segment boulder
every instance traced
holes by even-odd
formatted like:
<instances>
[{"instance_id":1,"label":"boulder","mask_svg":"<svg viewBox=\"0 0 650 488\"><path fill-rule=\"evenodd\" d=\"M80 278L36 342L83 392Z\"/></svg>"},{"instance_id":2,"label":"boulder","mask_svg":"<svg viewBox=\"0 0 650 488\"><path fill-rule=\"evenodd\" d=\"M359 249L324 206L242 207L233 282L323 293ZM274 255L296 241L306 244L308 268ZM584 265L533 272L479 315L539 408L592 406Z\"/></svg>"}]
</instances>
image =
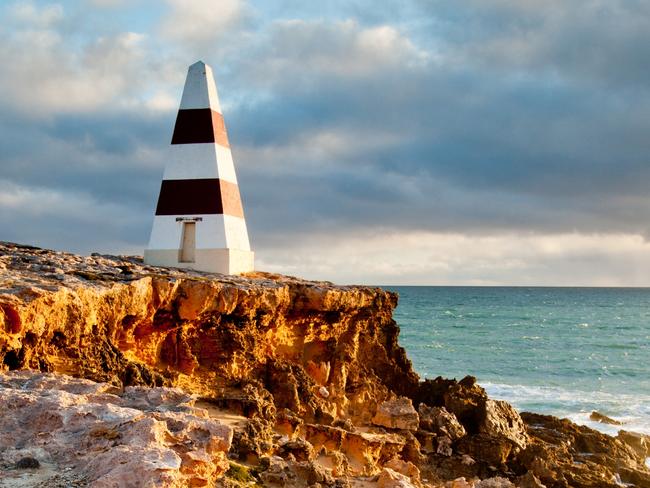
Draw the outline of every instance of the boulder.
<instances>
[{"instance_id":1,"label":"boulder","mask_svg":"<svg viewBox=\"0 0 650 488\"><path fill-rule=\"evenodd\" d=\"M396 399L385 401L378 406L377 411L372 420L373 424L393 429L417 431L419 427L419 418L418 414L414 408L411 399L404 397L400 397Z\"/></svg>"},{"instance_id":2,"label":"boulder","mask_svg":"<svg viewBox=\"0 0 650 488\"><path fill-rule=\"evenodd\" d=\"M590 420L602 423L613 425L623 425L622 422L618 421L607 416L601 413L596 411L592 411L590 415Z\"/></svg>"},{"instance_id":3,"label":"boulder","mask_svg":"<svg viewBox=\"0 0 650 488\"><path fill-rule=\"evenodd\" d=\"M443 407L431 407L421 403L418 408L418 412L420 420L420 429L435 433L439 435L448 437L452 441L458 440L466 434L465 430L456 417L456 416L448 411Z\"/></svg>"},{"instance_id":4,"label":"boulder","mask_svg":"<svg viewBox=\"0 0 650 488\"><path fill-rule=\"evenodd\" d=\"M528 437L526 431L526 427L518 412L508 403L504 401L490 400L486 400L484 408L483 419L479 426L479 432L486 435L497 438L505 438L512 442L518 449L525 449L528 442Z\"/></svg>"}]
</instances>

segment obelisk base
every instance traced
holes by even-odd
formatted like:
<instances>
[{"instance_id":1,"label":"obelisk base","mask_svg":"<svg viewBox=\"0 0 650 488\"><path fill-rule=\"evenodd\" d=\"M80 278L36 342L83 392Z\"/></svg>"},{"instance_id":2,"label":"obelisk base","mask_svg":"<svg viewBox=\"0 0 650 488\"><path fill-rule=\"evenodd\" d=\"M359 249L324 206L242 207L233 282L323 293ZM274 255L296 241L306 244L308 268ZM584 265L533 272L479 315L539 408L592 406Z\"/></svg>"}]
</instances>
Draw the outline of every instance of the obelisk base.
<instances>
[{"instance_id":1,"label":"obelisk base","mask_svg":"<svg viewBox=\"0 0 650 488\"><path fill-rule=\"evenodd\" d=\"M196 249L194 252L194 261L181 261L181 251L178 249L146 249L144 252L144 263L154 266L174 267L226 274L239 274L254 271L254 252L235 249L222 249Z\"/></svg>"}]
</instances>

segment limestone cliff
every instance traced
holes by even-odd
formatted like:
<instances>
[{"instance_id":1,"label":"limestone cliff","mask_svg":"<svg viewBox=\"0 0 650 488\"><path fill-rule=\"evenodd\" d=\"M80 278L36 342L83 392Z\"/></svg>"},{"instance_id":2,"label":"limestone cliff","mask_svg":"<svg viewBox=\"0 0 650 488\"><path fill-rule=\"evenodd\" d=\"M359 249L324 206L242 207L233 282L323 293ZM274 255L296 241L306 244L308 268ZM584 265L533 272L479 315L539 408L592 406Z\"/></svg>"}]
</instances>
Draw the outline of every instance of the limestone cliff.
<instances>
[{"instance_id":1,"label":"limestone cliff","mask_svg":"<svg viewBox=\"0 0 650 488\"><path fill-rule=\"evenodd\" d=\"M86 257L6 243L0 245L0 371L29 369L78 377L114 386L118 404L132 387L179 387L192 398L185 403L219 424L238 417L231 443L224 444L230 459L230 468L224 477L225 464L202 477L178 463L177 470L206 483L217 477L224 487L257 483L271 486L346 485L372 482L382 486L441 485L458 486L617 486L617 480L650 487L650 476L643 463L645 453L626 442L539 416L521 418L507 403L490 400L471 377L460 382L439 379L421 382L397 341L399 329L391 317L398 296L377 288L335 285L261 273L236 277L145 266L139 258L94 255ZM0 431L0 466L7 446ZM92 472L83 472L82 478L92 485ZM5 399L15 394L5 389Z\"/></svg>"},{"instance_id":2,"label":"limestone cliff","mask_svg":"<svg viewBox=\"0 0 650 488\"><path fill-rule=\"evenodd\" d=\"M0 249L0 265L3 269L0 299L0 356L4 369L32 368L126 385L177 386L207 397L223 396L227 389L249 383L266 388L274 396L276 407L289 409L309 420L340 417L368 420L378 404L394 393L403 394L417 388L418 380L397 340L398 328L391 316L398 297L382 290L360 287L338 287L328 283L308 282L292 278L261 274L239 277L206 274L145 266L135 258L83 257L4 244Z\"/></svg>"}]
</instances>

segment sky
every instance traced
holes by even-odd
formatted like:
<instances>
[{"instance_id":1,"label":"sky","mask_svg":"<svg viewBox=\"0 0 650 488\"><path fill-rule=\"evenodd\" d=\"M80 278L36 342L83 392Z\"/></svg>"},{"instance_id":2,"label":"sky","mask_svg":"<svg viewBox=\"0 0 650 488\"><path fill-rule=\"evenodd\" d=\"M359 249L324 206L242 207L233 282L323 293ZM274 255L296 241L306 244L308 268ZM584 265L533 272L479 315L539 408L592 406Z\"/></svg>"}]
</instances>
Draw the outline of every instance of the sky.
<instances>
[{"instance_id":1,"label":"sky","mask_svg":"<svg viewBox=\"0 0 650 488\"><path fill-rule=\"evenodd\" d=\"M451 285L650 286L650 61L650 2L643 0L331 0L323 3L292 0L116 0L1 2L0 8L0 239L81 253L142 254L147 241L187 67L199 59L213 66L258 269L341 283Z\"/></svg>"}]
</instances>

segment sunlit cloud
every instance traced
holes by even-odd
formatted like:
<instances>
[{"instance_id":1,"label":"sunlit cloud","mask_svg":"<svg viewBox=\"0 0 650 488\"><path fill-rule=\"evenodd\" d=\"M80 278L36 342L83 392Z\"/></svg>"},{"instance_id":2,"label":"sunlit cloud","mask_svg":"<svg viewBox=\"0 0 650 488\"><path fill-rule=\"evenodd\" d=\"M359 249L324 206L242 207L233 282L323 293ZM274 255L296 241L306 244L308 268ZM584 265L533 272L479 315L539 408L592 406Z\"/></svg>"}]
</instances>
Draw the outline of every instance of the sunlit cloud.
<instances>
[{"instance_id":1,"label":"sunlit cloud","mask_svg":"<svg viewBox=\"0 0 650 488\"><path fill-rule=\"evenodd\" d=\"M417 284L426 285L448 285L595 286L650 286L650 278L646 270L650 269L650 243L641 236L632 234L526 234L508 233L493 235L444 234L431 232L397 232L386 229L379 229L373 232L357 233L350 231L347 236L333 238L327 235L311 235L285 249L281 245L267 249L267 253L260 258L260 266L269 270L351 283L367 283L389 285Z\"/></svg>"},{"instance_id":2,"label":"sunlit cloud","mask_svg":"<svg viewBox=\"0 0 650 488\"><path fill-rule=\"evenodd\" d=\"M161 31L162 35L174 41L193 47L212 42L224 36L233 25L241 21L246 12L246 3L242 0L220 0L216 2L212 0L165 0L170 9L161 25Z\"/></svg>"}]
</instances>

